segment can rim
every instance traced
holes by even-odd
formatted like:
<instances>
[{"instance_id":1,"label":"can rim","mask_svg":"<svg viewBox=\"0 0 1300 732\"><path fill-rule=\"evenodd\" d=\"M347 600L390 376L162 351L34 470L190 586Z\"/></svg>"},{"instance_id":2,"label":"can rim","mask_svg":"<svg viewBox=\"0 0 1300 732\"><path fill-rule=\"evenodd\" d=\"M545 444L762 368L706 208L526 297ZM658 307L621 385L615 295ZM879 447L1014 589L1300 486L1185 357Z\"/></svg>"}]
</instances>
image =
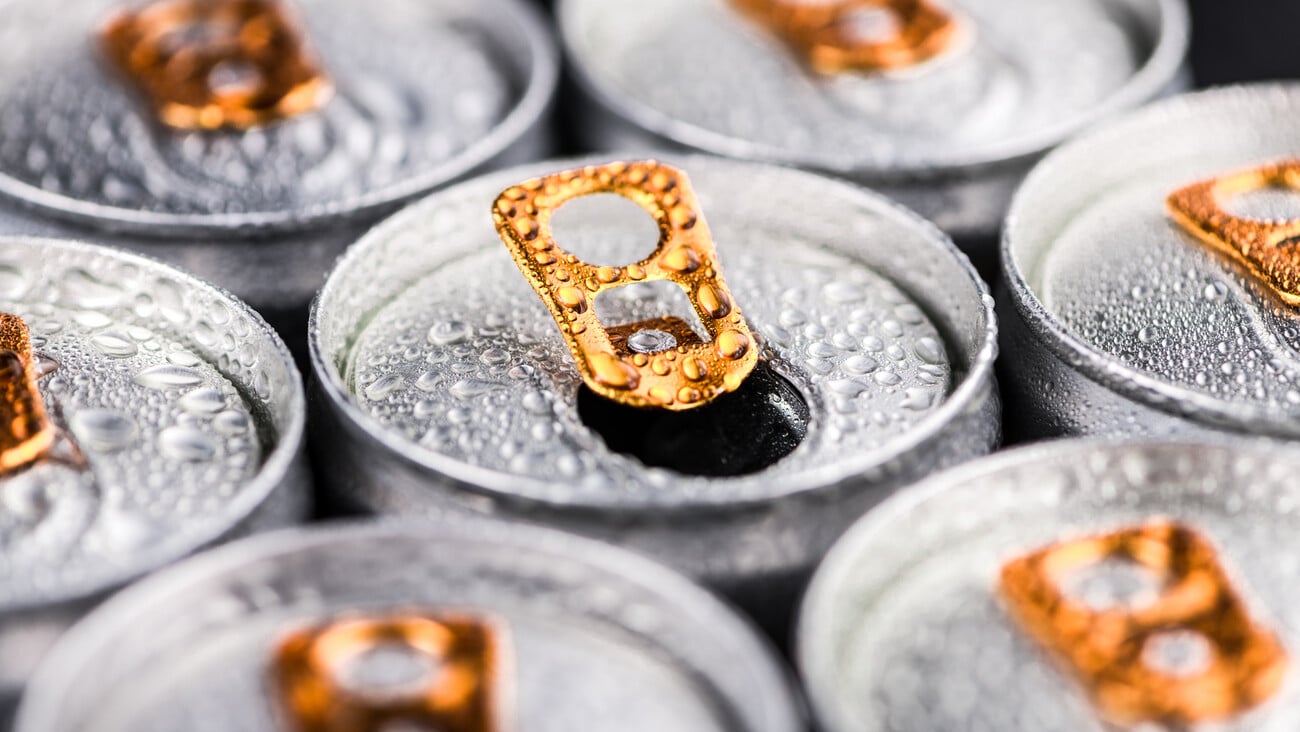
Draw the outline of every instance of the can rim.
<instances>
[{"instance_id":1,"label":"can rim","mask_svg":"<svg viewBox=\"0 0 1300 732\"><path fill-rule=\"evenodd\" d=\"M25 236L0 236L0 245L11 243L43 249L56 248L63 250L116 258L167 277L187 288L199 287L210 288L223 298L235 317L244 317L266 337L270 338L276 355L287 368L291 383L287 408L291 416L288 422L276 430L275 444L260 465L256 474L242 485L234 500L228 504L227 521L203 531L181 536L173 534L142 561L128 568L106 573L93 580L69 584L43 597L4 603L0 607L0 614L47 610L53 606L87 600L122 586L133 580L223 540L267 502L275 491L287 488L303 452L306 421L306 400L300 372L283 340L259 313L221 287L209 283L151 257L84 242Z\"/></svg>"},{"instance_id":2,"label":"can rim","mask_svg":"<svg viewBox=\"0 0 1300 732\"><path fill-rule=\"evenodd\" d=\"M1090 438L1049 441L1013 448L938 473L891 497L859 519L838 539L814 574L797 610L793 657L817 722L828 732L852 732L855 728L842 716L840 706L835 703L835 672L816 642L818 628L824 628L836 605L836 598L865 549L895 521L924 505L972 483L1020 466L1073 459L1097 452L1118 453L1149 453L1170 450L1189 450L1250 454L1276 461L1279 451L1292 460L1300 459L1300 448L1233 437L1212 441L1204 439L1152 439L1133 441L1114 437Z\"/></svg>"},{"instance_id":3,"label":"can rim","mask_svg":"<svg viewBox=\"0 0 1300 732\"><path fill-rule=\"evenodd\" d=\"M976 293L982 318L979 346L961 380L939 405L902 434L850 463L811 469L769 486L763 493L741 498L732 493L708 491L674 496L670 503L654 492L633 499L623 494L615 500L595 500L587 496L558 500L541 487L545 482L465 463L425 450L411 450L411 442L384 428L356 404L321 340L321 310L339 286L336 273L350 268L365 255L364 242L401 229L434 208L442 192L436 193L381 223L346 250L314 299L309 316L308 341L312 373L327 407L394 457L427 473L452 481L460 489L500 499L564 509L609 510L678 513L708 509L726 510L763 505L801 494L840 486L942 437L946 428L980 405L994 381L994 365L998 351L998 324L990 291L966 255L937 226L898 203L852 183L796 169L781 168L789 174L820 185L841 186L846 193L900 218L924 233L952 255ZM532 174L541 165L551 165L558 169L609 161L618 155L597 156L546 161L491 174L506 177ZM688 167L694 162L716 165L722 163L738 168L774 168L768 164L696 154L670 157Z\"/></svg>"},{"instance_id":4,"label":"can rim","mask_svg":"<svg viewBox=\"0 0 1300 732\"><path fill-rule=\"evenodd\" d=\"M19 181L0 171L0 196L27 209L103 231L192 238L239 233L246 236L319 230L340 221L385 213L423 194L463 178L510 151L511 146L523 139L550 110L560 78L559 51L538 10L522 0L477 0L469 5L489 19L491 27L500 27L511 21L518 23L511 38L521 38L527 43L531 62L523 93L507 115L483 136L437 166L353 198L322 203L300 211L268 211L240 213L185 214L145 211L83 201Z\"/></svg>"},{"instance_id":5,"label":"can rim","mask_svg":"<svg viewBox=\"0 0 1300 732\"><path fill-rule=\"evenodd\" d=\"M561 531L497 520L417 522L410 519L382 519L288 528L246 538L189 559L129 587L108 600L61 637L37 669L21 701L14 730L54 730L55 711L64 703L62 688L70 669L82 668L114 630L133 623L136 606L172 604L198 582L232 572L254 561L264 561L341 542L362 542L391 539L466 544L507 544L531 553L542 552L636 584L684 611L682 617L730 636L729 642L743 650L744 657L763 661L746 667L764 686L747 700L761 709L773 732L793 732L804 729L790 672L783 666L773 645L748 618L721 597L659 563L628 550Z\"/></svg>"},{"instance_id":6,"label":"can rim","mask_svg":"<svg viewBox=\"0 0 1300 732\"><path fill-rule=\"evenodd\" d=\"M1300 436L1300 419L1296 412L1259 407L1245 402L1230 402L1163 381L1130 366L1101 351L1072 333L1038 297L1016 252L1018 221L1029 218L1027 198L1039 185L1039 181L1051 175L1059 164L1083 150L1098 147L1154 126L1161 126L1179 115L1193 115L1208 106L1242 98L1254 98L1269 93L1300 99L1300 82L1267 82L1228 86L1176 96L1134 112L1106 126L1056 149L1034 168L1016 194L1004 226L999 250L1007 294L1033 337L1070 368L1111 391L1150 408L1203 425L1245 433L1291 437Z\"/></svg>"},{"instance_id":7,"label":"can rim","mask_svg":"<svg viewBox=\"0 0 1300 732\"><path fill-rule=\"evenodd\" d=\"M1083 130L1159 96L1177 82L1190 48L1191 20L1185 0L1152 0L1159 16L1159 35L1146 61L1120 88L1076 118L1006 142L992 143L964 154L932 157L922 154L901 158L887 165L856 162L844 155L809 155L790 152L776 146L756 143L677 120L603 82L582 60L582 55L574 44L577 2L586 0L556 0L556 16L565 53L570 60L571 75L584 94L624 120L671 144L709 154L802 167L832 175L874 182L929 180L939 176L981 177L986 171L1029 162ZM1141 0L1120 0L1130 5Z\"/></svg>"}]
</instances>

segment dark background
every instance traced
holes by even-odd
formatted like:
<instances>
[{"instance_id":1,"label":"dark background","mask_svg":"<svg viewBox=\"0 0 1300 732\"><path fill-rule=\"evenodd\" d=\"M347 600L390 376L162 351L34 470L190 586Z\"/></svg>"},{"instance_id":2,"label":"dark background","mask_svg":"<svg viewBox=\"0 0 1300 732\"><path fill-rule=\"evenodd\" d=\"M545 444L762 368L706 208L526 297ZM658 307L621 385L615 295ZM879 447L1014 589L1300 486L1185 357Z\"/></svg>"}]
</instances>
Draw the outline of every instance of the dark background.
<instances>
[{"instance_id":1,"label":"dark background","mask_svg":"<svg viewBox=\"0 0 1300 732\"><path fill-rule=\"evenodd\" d=\"M1193 26L1192 63L1197 85L1206 86L1243 81L1300 78L1300 0L1191 0Z\"/></svg>"}]
</instances>

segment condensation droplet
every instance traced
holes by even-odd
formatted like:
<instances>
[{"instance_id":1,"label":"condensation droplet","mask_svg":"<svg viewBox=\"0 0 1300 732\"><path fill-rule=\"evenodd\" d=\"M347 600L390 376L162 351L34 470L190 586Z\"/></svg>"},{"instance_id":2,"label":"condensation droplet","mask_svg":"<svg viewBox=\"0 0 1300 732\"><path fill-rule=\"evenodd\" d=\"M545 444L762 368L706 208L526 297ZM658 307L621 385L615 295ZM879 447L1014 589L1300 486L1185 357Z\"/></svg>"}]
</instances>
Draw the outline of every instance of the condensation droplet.
<instances>
[{"instance_id":1,"label":"condensation droplet","mask_svg":"<svg viewBox=\"0 0 1300 732\"><path fill-rule=\"evenodd\" d=\"M149 388L161 390L198 385L202 382L202 376L196 371L191 368L173 365L159 365L144 369L136 375L134 380L138 384Z\"/></svg>"},{"instance_id":2,"label":"condensation droplet","mask_svg":"<svg viewBox=\"0 0 1300 732\"><path fill-rule=\"evenodd\" d=\"M380 401L400 388L404 382L404 377L400 374L388 374L378 379L365 388L364 393L365 397L372 401Z\"/></svg>"},{"instance_id":3,"label":"condensation droplet","mask_svg":"<svg viewBox=\"0 0 1300 732\"><path fill-rule=\"evenodd\" d=\"M215 414L223 410L226 406L225 396L219 390L212 388L200 388L192 391L182 396L177 403L185 411L201 415Z\"/></svg>"},{"instance_id":4,"label":"condensation droplet","mask_svg":"<svg viewBox=\"0 0 1300 732\"><path fill-rule=\"evenodd\" d=\"M127 447L134 440L136 433L136 426L130 417L117 411L100 409L89 409L79 411L71 416L69 425L79 444L85 448L97 452L113 452Z\"/></svg>"},{"instance_id":5,"label":"condensation droplet","mask_svg":"<svg viewBox=\"0 0 1300 732\"><path fill-rule=\"evenodd\" d=\"M104 355L114 358L125 358L135 355L138 351L137 344L125 336L115 333L107 332L94 335L90 338L90 342Z\"/></svg>"},{"instance_id":6,"label":"condensation droplet","mask_svg":"<svg viewBox=\"0 0 1300 732\"><path fill-rule=\"evenodd\" d=\"M188 427L170 427L162 430L158 438L160 451L166 456L178 461L197 462L205 462L212 459L216 451L215 445L207 435L196 429Z\"/></svg>"},{"instance_id":7,"label":"condensation droplet","mask_svg":"<svg viewBox=\"0 0 1300 732\"><path fill-rule=\"evenodd\" d=\"M450 387L449 391L454 396L461 399L470 399L502 389L503 385L499 383L472 379L465 379L457 382Z\"/></svg>"},{"instance_id":8,"label":"condensation droplet","mask_svg":"<svg viewBox=\"0 0 1300 732\"><path fill-rule=\"evenodd\" d=\"M447 321L433 324L427 334L428 341L434 345L445 346L460 343L468 339L471 331L469 324L459 321Z\"/></svg>"}]
</instances>

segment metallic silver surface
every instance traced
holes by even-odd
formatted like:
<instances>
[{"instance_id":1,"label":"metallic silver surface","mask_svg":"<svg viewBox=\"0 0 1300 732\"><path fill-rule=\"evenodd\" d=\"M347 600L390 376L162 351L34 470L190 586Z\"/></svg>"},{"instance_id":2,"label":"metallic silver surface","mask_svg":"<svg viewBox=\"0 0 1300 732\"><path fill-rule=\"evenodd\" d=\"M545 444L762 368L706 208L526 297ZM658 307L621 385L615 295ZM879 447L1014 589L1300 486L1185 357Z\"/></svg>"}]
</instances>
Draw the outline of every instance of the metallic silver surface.
<instances>
[{"instance_id":1,"label":"metallic silver surface","mask_svg":"<svg viewBox=\"0 0 1300 732\"><path fill-rule=\"evenodd\" d=\"M800 392L812 414L806 439L786 459L751 475L711 480L654 469L610 450L582 421L575 406L580 377L548 312L515 269L485 208L505 186L579 164L565 161L495 174L439 193L374 229L341 260L314 307L310 346L322 397L317 430L326 460L325 483L345 503L371 511L405 515L494 515L564 528L639 549L737 596L784 587L807 572L842 528L899 484L990 450L997 443L999 407L991 372L996 327L986 289L944 236L912 214L849 185L784 169L691 156L674 162L689 175L703 206L734 296L760 339L766 360ZM561 208L555 219L557 239L588 261L621 264L645 254L657 234L637 238L649 217L630 220L590 199ZM595 305L607 324L690 310L657 290L638 287L613 292Z\"/></svg>"},{"instance_id":2,"label":"metallic silver surface","mask_svg":"<svg viewBox=\"0 0 1300 732\"><path fill-rule=\"evenodd\" d=\"M32 0L2 0L6 22L0 30L0 189L10 202L0 207L0 231L84 236L147 252L225 286L262 308L303 307L320 284L330 262L363 227L402 202L475 171L536 158L548 144L541 120L549 109L558 76L557 52L536 10L514 0L453 1L382 0L361 13L347 0L302 0L299 10L311 39L340 92L320 111L246 132L180 133L155 122L150 109L100 56L94 31L118 3L114 0L71 0L59 6L59 24L48 23L48 7ZM230 246L232 253L206 251Z\"/></svg>"},{"instance_id":3,"label":"metallic silver surface","mask_svg":"<svg viewBox=\"0 0 1300 732\"><path fill-rule=\"evenodd\" d=\"M274 702L267 694L267 664L280 633L347 612L431 609L490 613L508 624L515 658L518 731L525 732L596 730L711 732L795 732L802 729L790 688L773 652L748 625L709 594L656 564L598 543L536 528L459 522L417 526L399 523L287 531L242 542L195 559L123 593L72 632L42 669L25 700L16 729L25 732L185 730L277 730Z\"/></svg>"},{"instance_id":4,"label":"metallic silver surface","mask_svg":"<svg viewBox=\"0 0 1300 732\"><path fill-rule=\"evenodd\" d=\"M52 639L74 617L107 592L143 574L218 541L263 528L290 524L305 514L309 481L303 455L305 401L297 371L283 343L260 317L226 293L153 261L103 248L50 240L0 237L0 310L22 316L30 327L35 354L59 365L38 382L50 414L86 457L85 468L49 461L0 479L0 695L12 694Z\"/></svg>"},{"instance_id":5,"label":"metallic silver surface","mask_svg":"<svg viewBox=\"0 0 1300 732\"><path fill-rule=\"evenodd\" d=\"M587 100L582 116L588 141L598 149L627 149L634 145L660 144L803 167L863 182L909 206L957 237L993 237L1015 188L1037 156L1095 121L1150 100L1186 81L1180 75L1188 43L1188 14L1182 0L961 0L949 4L965 21L971 40L945 57L900 72L822 77L809 72L777 39L722 0L668 0L630 5L590 0L563 0L558 8L561 32Z\"/></svg>"},{"instance_id":6,"label":"metallic silver surface","mask_svg":"<svg viewBox=\"0 0 1300 732\"><path fill-rule=\"evenodd\" d=\"M1294 481L1300 458L1293 448L1219 438L1215 443L1161 443L1111 444L1064 442L1013 451L959 467L904 492L871 513L847 533L815 576L800 618L798 659L815 712L825 732L985 729L1007 732L1096 731L1114 729L1101 723L1078 685L1040 652L1036 643L1022 632L998 597L998 574L1003 562L1058 541L1116 529L1161 516L1192 525L1211 539L1253 616L1292 649L1300 647L1300 539L1300 490ZM1257 710L1207 729L1260 731L1294 730L1300 722L1300 678L1293 666L1277 696ZM1118 591L1124 576L1101 573L1093 591Z\"/></svg>"},{"instance_id":7,"label":"metallic silver surface","mask_svg":"<svg viewBox=\"0 0 1300 732\"><path fill-rule=\"evenodd\" d=\"M1165 102L1061 149L1035 170L1015 202L1003 246L1007 305L1006 389L1022 408L1008 415L1020 421L1010 427L1024 437L1062 434L1163 435L1225 430L1295 438L1300 428L1300 315L1234 262L1204 246L1168 218L1164 197L1186 184L1300 154L1300 133L1292 122L1300 108L1300 86L1262 85L1201 93ZM1275 193L1243 196L1226 204L1244 213L1287 214L1288 197Z\"/></svg>"}]
</instances>

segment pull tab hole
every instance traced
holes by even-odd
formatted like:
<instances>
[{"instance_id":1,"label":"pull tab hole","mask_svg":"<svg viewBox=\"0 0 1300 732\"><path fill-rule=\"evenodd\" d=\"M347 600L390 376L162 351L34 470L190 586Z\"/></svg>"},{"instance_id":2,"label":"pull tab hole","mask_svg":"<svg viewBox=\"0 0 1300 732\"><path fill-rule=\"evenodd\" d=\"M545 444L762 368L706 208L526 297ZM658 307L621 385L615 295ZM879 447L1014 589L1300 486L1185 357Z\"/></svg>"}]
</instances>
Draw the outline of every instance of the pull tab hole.
<instances>
[{"instance_id":1,"label":"pull tab hole","mask_svg":"<svg viewBox=\"0 0 1300 732\"><path fill-rule=\"evenodd\" d=\"M1149 637L1143 645L1142 660L1145 665L1161 674L1176 678L1186 678L1198 675L1207 670L1212 663L1215 652L1211 643L1202 633L1190 630L1172 630L1155 634Z\"/></svg>"},{"instance_id":2,"label":"pull tab hole","mask_svg":"<svg viewBox=\"0 0 1300 732\"><path fill-rule=\"evenodd\" d=\"M1060 580L1061 591L1069 598L1099 612L1116 609L1134 610L1150 606L1156 602L1167 588L1167 578L1164 574L1124 557L1109 557L1097 563L1068 572Z\"/></svg>"},{"instance_id":3,"label":"pull tab hole","mask_svg":"<svg viewBox=\"0 0 1300 732\"><path fill-rule=\"evenodd\" d=\"M659 227L651 215L634 202L620 195L611 193L597 193L567 201L553 213L550 224L553 239L561 247L591 265L620 267L638 262L648 257L657 248L660 235Z\"/></svg>"},{"instance_id":4,"label":"pull tab hole","mask_svg":"<svg viewBox=\"0 0 1300 732\"><path fill-rule=\"evenodd\" d=\"M263 86L264 76L254 65L245 62L233 61L225 61L214 66L208 75L207 82L209 90L215 95L253 95Z\"/></svg>"},{"instance_id":5,"label":"pull tab hole","mask_svg":"<svg viewBox=\"0 0 1300 732\"><path fill-rule=\"evenodd\" d=\"M606 329L620 325L667 317L676 317L684 321L701 341L708 342L709 338L685 292L672 282L659 280L647 282L638 282L602 292L596 296L594 306L597 317ZM633 336L648 346L652 339L662 344L667 342L648 333L644 336L637 334ZM656 352L673 348L681 344L674 344L645 353Z\"/></svg>"},{"instance_id":6,"label":"pull tab hole","mask_svg":"<svg viewBox=\"0 0 1300 732\"><path fill-rule=\"evenodd\" d=\"M777 463L796 449L806 436L811 413L800 391L761 360L739 389L701 407L683 412L638 409L602 398L583 385L578 394L578 413L584 424L602 437L610 450L633 457L648 466L663 468L688 476L731 477L755 473Z\"/></svg>"},{"instance_id":7,"label":"pull tab hole","mask_svg":"<svg viewBox=\"0 0 1300 732\"><path fill-rule=\"evenodd\" d=\"M405 696L417 693L433 684L442 669L440 660L421 649L405 643L391 641L376 644L342 660L334 671L335 679L340 686L349 691L364 696Z\"/></svg>"},{"instance_id":8,"label":"pull tab hole","mask_svg":"<svg viewBox=\"0 0 1300 732\"><path fill-rule=\"evenodd\" d=\"M884 7L863 7L849 12L839 23L841 31L852 43L873 45L888 43L896 40L903 34L903 21L895 10Z\"/></svg>"},{"instance_id":9,"label":"pull tab hole","mask_svg":"<svg viewBox=\"0 0 1300 732\"><path fill-rule=\"evenodd\" d=\"M1218 195L1219 205L1231 215L1260 222L1289 221L1300 221L1300 191L1280 181L1258 188L1245 191Z\"/></svg>"}]
</instances>

